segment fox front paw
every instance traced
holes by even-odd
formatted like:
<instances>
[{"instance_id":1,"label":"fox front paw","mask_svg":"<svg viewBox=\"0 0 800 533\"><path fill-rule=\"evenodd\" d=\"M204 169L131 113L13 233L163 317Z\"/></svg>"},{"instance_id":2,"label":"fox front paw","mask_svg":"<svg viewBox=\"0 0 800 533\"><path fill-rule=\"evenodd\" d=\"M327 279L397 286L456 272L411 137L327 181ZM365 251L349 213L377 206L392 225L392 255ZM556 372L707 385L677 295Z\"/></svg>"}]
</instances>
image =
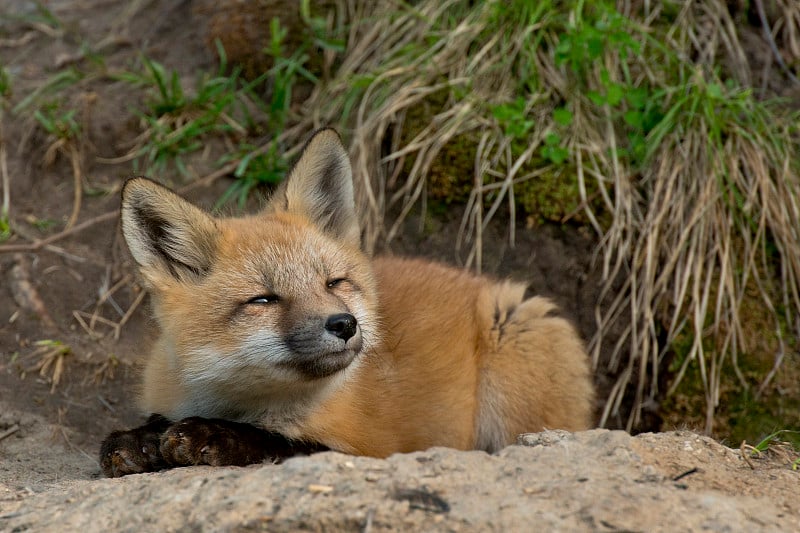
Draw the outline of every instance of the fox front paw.
<instances>
[{"instance_id":1,"label":"fox front paw","mask_svg":"<svg viewBox=\"0 0 800 533\"><path fill-rule=\"evenodd\" d=\"M207 419L199 417L190 417L173 424L163 434L160 441L160 452L164 459L172 466L206 465L217 466L241 466L261 462L268 457L270 448L267 438L270 434L256 427L246 424L217 419Z\"/></svg>"},{"instance_id":2,"label":"fox front paw","mask_svg":"<svg viewBox=\"0 0 800 533\"><path fill-rule=\"evenodd\" d=\"M160 451L160 439L163 432L171 423L161 415L154 414L150 417L145 425L126 431L114 431L102 442L100 452L100 465L103 472L107 477L120 477L124 475L158 471L168 466L164 461Z\"/></svg>"},{"instance_id":3,"label":"fox front paw","mask_svg":"<svg viewBox=\"0 0 800 533\"><path fill-rule=\"evenodd\" d=\"M104 474L108 477L117 477L136 473L151 472L171 467L198 465L225 466L241 466L266 461L278 462L288 457L328 450L324 445L290 440L279 434L270 432L248 424L223 420L192 417L173 423L162 416L153 414L144 426L127 431L114 431L101 443L100 462Z\"/></svg>"}]
</instances>

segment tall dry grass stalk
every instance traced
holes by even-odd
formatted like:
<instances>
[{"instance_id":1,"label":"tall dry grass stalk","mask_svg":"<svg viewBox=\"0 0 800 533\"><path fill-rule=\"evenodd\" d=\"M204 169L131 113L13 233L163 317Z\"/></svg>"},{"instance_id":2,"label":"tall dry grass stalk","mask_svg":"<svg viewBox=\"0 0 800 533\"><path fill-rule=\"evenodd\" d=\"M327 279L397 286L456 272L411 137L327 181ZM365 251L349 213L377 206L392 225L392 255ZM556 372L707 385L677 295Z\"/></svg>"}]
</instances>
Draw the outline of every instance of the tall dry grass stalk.
<instances>
[{"instance_id":1,"label":"tall dry grass stalk","mask_svg":"<svg viewBox=\"0 0 800 533\"><path fill-rule=\"evenodd\" d=\"M706 393L706 431L711 431L725 365L731 365L743 386L748 386L737 363L751 344L738 313L746 294L754 288L773 317L774 331L782 346L772 372L762 378L762 391L784 358L786 336L800 330L800 234L797 123L781 120L780 112L756 102L745 89L753 80L736 24L723 0L677 2L677 11L665 17L662 3L646 2L639 12L623 1L617 7L627 22L614 19L638 44L609 46L591 63L570 65L555 56L568 35L581 45L581 27L605 29L585 23L584 2L478 2L422 0L412 6L388 0L372 2L349 0L339 3L342 17L349 21L346 52L331 78L317 86L291 136L325 124L348 124L351 154L364 210L366 244L369 248L396 237L406 216L426 197L426 177L434 161L453 139L469 134L476 140L471 194L464 213L458 244L467 263L480 271L483 230L505 203L508 210L509 239L514 240L515 186L549 172L575 172L587 218L599 234L598 256L606 285L597 309L598 331L591 344L595 367L604 364L617 379L603 411L601 425L620 419L629 430L636 427L645 406L664 395L658 388L666 354L678 339L691 339L668 392L675 390L689 368L696 367ZM657 123L642 135L647 149L639 158L630 156L630 141L617 104L599 103L590 94L607 90L613 83L629 89L644 87L660 114ZM784 12L775 31L783 45L796 55L799 18L795 2L778 0ZM491 111L523 95L525 120L524 145ZM542 145L556 130L570 156L559 166L540 156ZM554 108L568 104L572 119L566 127L553 121ZM423 125L409 123L409 116L425 104L431 112ZM716 76L720 64L735 85L727 88ZM612 342L606 335L619 324L624 333ZM625 413L622 406L633 396L632 408ZM532 81L524 88L520 82L526 76Z\"/></svg>"}]
</instances>

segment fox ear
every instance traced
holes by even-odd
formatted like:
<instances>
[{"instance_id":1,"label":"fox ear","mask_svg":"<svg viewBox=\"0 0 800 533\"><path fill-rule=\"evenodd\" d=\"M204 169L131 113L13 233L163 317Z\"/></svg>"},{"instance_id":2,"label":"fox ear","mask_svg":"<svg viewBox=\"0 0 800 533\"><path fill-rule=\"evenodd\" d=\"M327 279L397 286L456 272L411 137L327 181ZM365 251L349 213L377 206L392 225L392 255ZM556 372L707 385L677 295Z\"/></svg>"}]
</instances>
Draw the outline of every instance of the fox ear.
<instances>
[{"instance_id":1,"label":"fox ear","mask_svg":"<svg viewBox=\"0 0 800 533\"><path fill-rule=\"evenodd\" d=\"M313 134L290 173L282 189L278 191L273 199L271 207L277 210L283 210L304 215L325 232L336 238L344 240L356 246L360 246L360 230L355 205L351 164L347 153L336 131L332 129L322 129Z\"/></svg>"},{"instance_id":2,"label":"fox ear","mask_svg":"<svg viewBox=\"0 0 800 533\"><path fill-rule=\"evenodd\" d=\"M213 218L167 188L145 178L134 178L126 182L122 192L121 220L124 238L145 279L152 283L166 274L180 281L201 277L210 270L216 247L218 232Z\"/></svg>"}]
</instances>

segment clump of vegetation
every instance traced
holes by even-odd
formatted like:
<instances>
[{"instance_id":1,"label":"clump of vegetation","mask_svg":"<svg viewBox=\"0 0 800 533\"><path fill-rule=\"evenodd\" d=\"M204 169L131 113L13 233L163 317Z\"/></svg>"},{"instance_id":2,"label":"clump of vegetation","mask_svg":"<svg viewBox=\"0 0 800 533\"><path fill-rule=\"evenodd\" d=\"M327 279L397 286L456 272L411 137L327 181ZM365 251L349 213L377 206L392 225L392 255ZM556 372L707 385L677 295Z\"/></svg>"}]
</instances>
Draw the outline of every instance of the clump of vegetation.
<instances>
[{"instance_id":1,"label":"clump of vegetation","mask_svg":"<svg viewBox=\"0 0 800 533\"><path fill-rule=\"evenodd\" d=\"M317 84L318 78L306 68L312 60L308 50L312 47L332 51L342 51L338 40L323 37L324 20L312 17L306 0L300 4L302 20L309 29L308 39L289 47L290 32L277 17L270 19L267 46L259 52L269 58L270 69L257 76L243 77L240 65L229 66L226 51L219 39L214 43L220 63L218 72L212 76L200 74L192 91L185 90L186 83L175 70L168 72L163 65L144 56L141 60L141 69L115 74L116 78L147 90L149 94L144 109L137 112L143 125L141 134L128 154L113 161L133 159L138 165L140 161L150 170L160 174L168 164L174 165L182 175L189 175L183 160L184 155L196 152L211 138L222 136L232 140L233 149L220 160L220 164L230 166L236 180L219 201L218 206L235 198L241 206L253 188L263 185L274 185L281 180L288 166L286 160L285 131L293 118L291 113L295 86L302 82ZM272 139L259 146L251 143L266 134Z\"/></svg>"},{"instance_id":2,"label":"clump of vegetation","mask_svg":"<svg viewBox=\"0 0 800 533\"><path fill-rule=\"evenodd\" d=\"M32 91L13 107L11 113L18 115L31 111L34 125L44 136L45 151L42 160L43 166L49 166L54 164L59 155L69 161L73 178L73 202L71 212L64 229L71 229L76 223L80 214L83 192L82 153L84 146L84 133L78 117L78 109L71 106L65 93L87 79L87 73L75 68L67 68L53 74L47 81ZM41 13L48 15L42 20L47 20L52 27L59 28L59 22L46 10Z\"/></svg>"},{"instance_id":3,"label":"clump of vegetation","mask_svg":"<svg viewBox=\"0 0 800 533\"><path fill-rule=\"evenodd\" d=\"M38 371L39 375L48 381L51 385L50 394L54 392L61 380L65 369L65 361L67 357L72 355L72 351L70 347L62 342L55 340L46 339L35 342L37 349L27 356L26 359L31 359L35 361L33 365L25 368L22 374L23 378L27 372Z\"/></svg>"},{"instance_id":4,"label":"clump of vegetation","mask_svg":"<svg viewBox=\"0 0 800 533\"><path fill-rule=\"evenodd\" d=\"M73 204L72 211L65 226L66 230L74 226L79 216L83 193L80 151L79 147L81 128L75 117L77 110L73 109L63 110L59 102L50 102L34 112L34 118L47 135L47 147L44 157L44 165L51 165L55 162L57 155L60 154L68 158L71 164L73 175Z\"/></svg>"},{"instance_id":5,"label":"clump of vegetation","mask_svg":"<svg viewBox=\"0 0 800 533\"><path fill-rule=\"evenodd\" d=\"M749 458L759 458L766 454L773 455L790 464L792 470L796 470L800 469L800 457L798 457L798 452L800 448L797 443L800 436L800 431L794 430L777 430L769 434L754 446L746 444L746 440L742 442L741 449L743 456L750 466L755 468ZM794 439L794 445L790 440Z\"/></svg>"},{"instance_id":6,"label":"clump of vegetation","mask_svg":"<svg viewBox=\"0 0 800 533\"><path fill-rule=\"evenodd\" d=\"M290 114L295 87L301 82L315 84L319 80L307 67L310 61L309 48L313 45L323 50L341 51L341 46L336 40L320 37L324 25L320 19L313 18L308 11L308 2L304 0L301 4L302 19L314 30L308 40L289 48L286 43L289 36L289 29L283 26L278 17L270 19L269 46L263 49L263 54L269 57L271 66L268 71L248 84L248 88L256 87L263 82L268 83L270 90L267 98L260 100L260 106L267 119L267 130L272 132L273 140L259 148L243 142L236 152L226 157L224 161L238 161L233 174L237 179L220 200L219 205L235 197L241 206L253 188L262 185L274 185L280 182L288 168L286 150L281 141L292 118ZM224 52L220 47L220 56L224 58Z\"/></svg>"},{"instance_id":7,"label":"clump of vegetation","mask_svg":"<svg viewBox=\"0 0 800 533\"><path fill-rule=\"evenodd\" d=\"M179 74L174 70L168 72L163 65L143 56L141 69L118 73L116 78L142 88L148 92L144 110L137 111L142 123L142 132L125 158L143 161L147 167L155 172L163 171L167 163L174 164L180 173L186 175L187 171L182 156L199 150L207 138L217 135L245 135L247 131L247 105L242 100L246 92L240 90L237 71L229 75L224 74L224 62L217 76L199 75L192 93L185 91Z\"/></svg>"}]
</instances>

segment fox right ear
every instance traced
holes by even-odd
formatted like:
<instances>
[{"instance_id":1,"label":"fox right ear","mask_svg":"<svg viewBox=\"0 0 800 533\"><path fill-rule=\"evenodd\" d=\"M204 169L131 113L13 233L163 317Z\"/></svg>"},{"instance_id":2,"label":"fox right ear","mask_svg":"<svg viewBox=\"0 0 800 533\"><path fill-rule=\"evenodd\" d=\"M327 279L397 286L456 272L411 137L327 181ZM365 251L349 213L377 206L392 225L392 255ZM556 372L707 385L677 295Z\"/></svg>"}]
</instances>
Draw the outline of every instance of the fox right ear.
<instances>
[{"instance_id":1,"label":"fox right ear","mask_svg":"<svg viewBox=\"0 0 800 533\"><path fill-rule=\"evenodd\" d=\"M180 281L200 277L210 270L216 247L218 233L214 219L170 190L146 178L134 178L126 182L122 192L121 220L124 238L146 281L153 283L162 276L167 275Z\"/></svg>"},{"instance_id":2,"label":"fox right ear","mask_svg":"<svg viewBox=\"0 0 800 533\"><path fill-rule=\"evenodd\" d=\"M271 204L272 210L287 211L304 215L320 229L332 236L350 243L357 247L360 245L360 230L355 204L352 171L349 158L338 134L333 129L325 128L314 133L307 143L289 175L283 185L274 195Z\"/></svg>"}]
</instances>

